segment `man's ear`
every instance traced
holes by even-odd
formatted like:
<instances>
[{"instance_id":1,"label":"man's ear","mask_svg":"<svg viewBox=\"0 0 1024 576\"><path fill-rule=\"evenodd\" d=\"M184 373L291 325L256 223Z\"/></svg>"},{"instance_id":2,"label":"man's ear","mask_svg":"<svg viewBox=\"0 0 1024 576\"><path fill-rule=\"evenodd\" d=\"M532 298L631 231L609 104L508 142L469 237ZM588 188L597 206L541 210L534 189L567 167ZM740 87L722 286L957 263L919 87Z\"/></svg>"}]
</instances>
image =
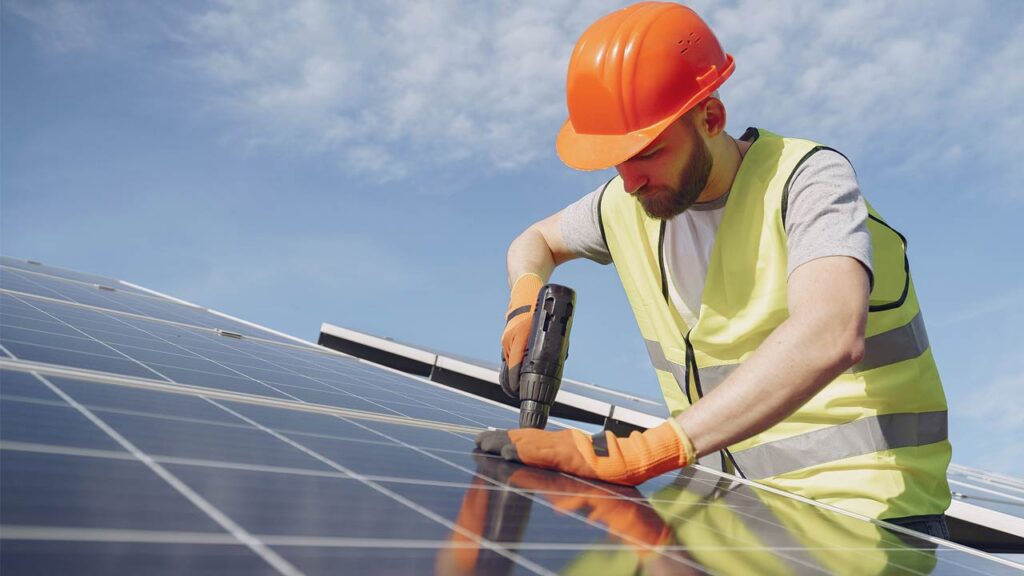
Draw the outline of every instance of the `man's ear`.
<instances>
[{"instance_id":1,"label":"man's ear","mask_svg":"<svg viewBox=\"0 0 1024 576\"><path fill-rule=\"evenodd\" d=\"M717 136L725 130L727 117L725 107L720 99L713 97L709 97L697 106L702 107L700 118L701 127L709 137L713 137Z\"/></svg>"}]
</instances>

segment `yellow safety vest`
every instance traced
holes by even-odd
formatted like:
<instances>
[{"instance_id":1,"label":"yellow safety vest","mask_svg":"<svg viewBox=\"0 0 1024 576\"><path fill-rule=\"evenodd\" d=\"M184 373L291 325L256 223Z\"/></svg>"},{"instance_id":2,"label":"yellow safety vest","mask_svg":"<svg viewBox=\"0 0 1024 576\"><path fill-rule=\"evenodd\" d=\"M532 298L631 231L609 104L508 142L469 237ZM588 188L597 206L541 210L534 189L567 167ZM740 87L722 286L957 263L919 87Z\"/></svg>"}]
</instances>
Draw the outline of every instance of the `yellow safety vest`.
<instances>
[{"instance_id":1,"label":"yellow safety vest","mask_svg":"<svg viewBox=\"0 0 1024 576\"><path fill-rule=\"evenodd\" d=\"M909 271L905 240L868 205L874 274L862 361L834 380L782 422L723 451L719 461L745 477L872 517L887 518L943 513L951 498L945 475L952 451L947 438L947 406ZM754 129L747 133L754 138L737 174L716 235L697 323L688 327L669 300L663 252L665 222L647 217L639 203L624 191L621 178L613 178L603 189L599 211L602 231L657 373L661 391L672 414L676 416L718 385L788 317L785 215L789 182L798 165L823 146Z\"/></svg>"}]
</instances>

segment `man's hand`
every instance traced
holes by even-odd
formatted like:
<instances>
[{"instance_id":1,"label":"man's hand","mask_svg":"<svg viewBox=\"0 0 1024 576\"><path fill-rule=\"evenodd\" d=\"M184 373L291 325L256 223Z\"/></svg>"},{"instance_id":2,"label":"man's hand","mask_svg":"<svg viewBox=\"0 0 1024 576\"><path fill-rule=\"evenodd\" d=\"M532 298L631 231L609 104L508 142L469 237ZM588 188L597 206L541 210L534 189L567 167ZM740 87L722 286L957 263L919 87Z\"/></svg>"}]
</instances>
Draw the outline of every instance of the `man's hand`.
<instances>
[{"instance_id":1,"label":"man's hand","mask_svg":"<svg viewBox=\"0 0 1024 576\"><path fill-rule=\"evenodd\" d=\"M506 316L506 324L502 337L502 356L507 368L507 379L501 379L502 388L510 397L518 399L518 375L525 352L537 299L544 282L537 274L528 273L519 277L512 287L509 307Z\"/></svg>"},{"instance_id":2,"label":"man's hand","mask_svg":"<svg viewBox=\"0 0 1024 576\"><path fill-rule=\"evenodd\" d=\"M688 465L694 460L693 445L678 423L670 417L665 423L642 433L634 432L627 438L617 438L610 431L599 434L593 438L577 430L566 430L554 432L530 429L484 431L476 437L476 445L485 452L499 454L507 460L520 462L532 466L566 472L577 476L626 485L636 485L665 472Z\"/></svg>"}]
</instances>

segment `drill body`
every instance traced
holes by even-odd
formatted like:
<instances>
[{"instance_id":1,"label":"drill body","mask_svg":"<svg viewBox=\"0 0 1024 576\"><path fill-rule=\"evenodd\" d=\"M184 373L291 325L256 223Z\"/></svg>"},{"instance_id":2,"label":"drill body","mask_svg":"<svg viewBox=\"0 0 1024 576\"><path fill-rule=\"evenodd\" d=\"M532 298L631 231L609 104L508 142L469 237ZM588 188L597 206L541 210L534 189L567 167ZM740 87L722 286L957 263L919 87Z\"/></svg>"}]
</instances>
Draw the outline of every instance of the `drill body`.
<instances>
[{"instance_id":1,"label":"drill body","mask_svg":"<svg viewBox=\"0 0 1024 576\"><path fill-rule=\"evenodd\" d=\"M547 283L539 292L523 362L517 367L508 367L504 361L500 375L502 388L515 398L517 393L520 401L520 427L541 429L545 427L551 406L560 387L564 365L568 353L569 339L575 302L575 291L565 286ZM509 374L513 370L518 370L518 374Z\"/></svg>"}]
</instances>

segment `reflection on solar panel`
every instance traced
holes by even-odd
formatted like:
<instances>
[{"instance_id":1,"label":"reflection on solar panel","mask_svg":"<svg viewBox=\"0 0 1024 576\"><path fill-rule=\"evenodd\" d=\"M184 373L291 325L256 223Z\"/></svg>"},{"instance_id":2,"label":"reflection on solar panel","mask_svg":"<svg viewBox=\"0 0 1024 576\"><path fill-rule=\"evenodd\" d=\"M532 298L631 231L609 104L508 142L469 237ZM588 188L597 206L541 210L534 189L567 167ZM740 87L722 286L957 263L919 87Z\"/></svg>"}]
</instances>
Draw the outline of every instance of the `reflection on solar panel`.
<instances>
[{"instance_id":1,"label":"reflection on solar panel","mask_svg":"<svg viewBox=\"0 0 1024 576\"><path fill-rule=\"evenodd\" d=\"M479 428L514 426L515 410L432 383L111 280L5 259L0 272L0 568L1 573L331 573L655 573L1000 573L1014 570L1013 564L961 547L900 532L698 468L662 477L634 491L519 466L472 452L472 435Z\"/></svg>"},{"instance_id":2,"label":"reflection on solar panel","mask_svg":"<svg viewBox=\"0 0 1024 576\"><path fill-rule=\"evenodd\" d=\"M946 513L952 540L984 551L1003 554L1015 561L1024 560L1024 481L954 465L950 466L948 477L953 490L953 501ZM319 344L407 372L426 376L431 380L511 405L517 404L500 390L497 368L477 361L456 358L443 352L433 351L325 323L321 327ZM599 424L623 436L634 429L659 425L667 414L663 404L567 379L556 397L552 413L592 424ZM722 470L716 455L708 455L700 462Z\"/></svg>"}]
</instances>

